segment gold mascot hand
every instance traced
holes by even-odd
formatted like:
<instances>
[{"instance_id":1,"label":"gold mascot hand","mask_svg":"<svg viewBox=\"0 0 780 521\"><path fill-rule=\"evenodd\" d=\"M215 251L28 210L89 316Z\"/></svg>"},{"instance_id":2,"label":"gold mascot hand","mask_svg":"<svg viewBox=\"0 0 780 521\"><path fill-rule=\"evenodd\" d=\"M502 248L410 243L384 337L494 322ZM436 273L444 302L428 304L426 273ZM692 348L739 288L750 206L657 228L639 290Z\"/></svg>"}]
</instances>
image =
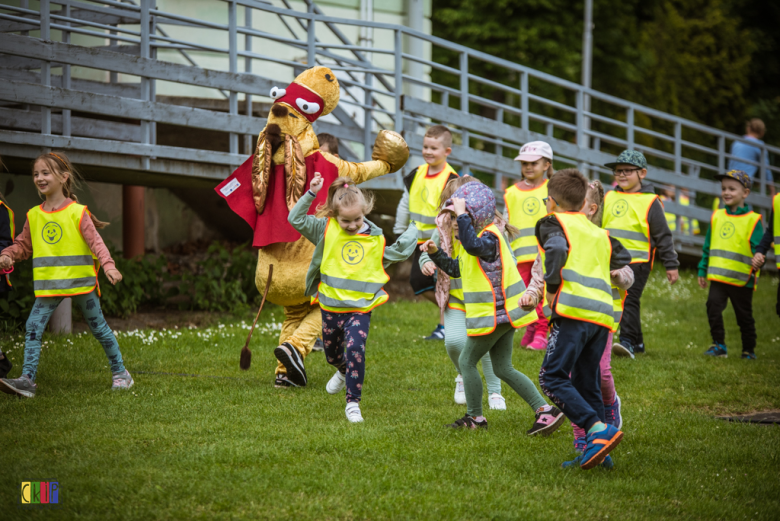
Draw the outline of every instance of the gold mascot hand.
<instances>
[{"instance_id":1,"label":"gold mascot hand","mask_svg":"<svg viewBox=\"0 0 780 521\"><path fill-rule=\"evenodd\" d=\"M388 173L392 173L397 171L405 165L409 157L410 152L407 144L401 135L393 131L383 130L379 132L373 147L372 156L372 160L380 160L388 163L390 169Z\"/></svg>"}]
</instances>

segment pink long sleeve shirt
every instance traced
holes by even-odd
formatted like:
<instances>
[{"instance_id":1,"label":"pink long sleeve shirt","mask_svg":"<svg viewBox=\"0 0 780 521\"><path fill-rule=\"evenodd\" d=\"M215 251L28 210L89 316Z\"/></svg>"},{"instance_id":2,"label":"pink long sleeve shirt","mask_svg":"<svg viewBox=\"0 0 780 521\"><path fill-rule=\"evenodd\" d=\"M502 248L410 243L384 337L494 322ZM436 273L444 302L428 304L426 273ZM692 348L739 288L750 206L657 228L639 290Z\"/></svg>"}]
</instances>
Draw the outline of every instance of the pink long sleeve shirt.
<instances>
[{"instance_id":1,"label":"pink long sleeve shirt","mask_svg":"<svg viewBox=\"0 0 780 521\"><path fill-rule=\"evenodd\" d=\"M115 269L115 264L106 246L98 232L91 218L81 218L80 231L91 252L96 256L104 271ZM28 258L32 256L32 244L29 226L29 222L26 219L24 226L20 234L19 233L15 239L13 244L0 252L0 256L5 255L9 256L15 263ZM62 204L53 211L59 210L74 202L71 198L66 198Z\"/></svg>"}]
</instances>

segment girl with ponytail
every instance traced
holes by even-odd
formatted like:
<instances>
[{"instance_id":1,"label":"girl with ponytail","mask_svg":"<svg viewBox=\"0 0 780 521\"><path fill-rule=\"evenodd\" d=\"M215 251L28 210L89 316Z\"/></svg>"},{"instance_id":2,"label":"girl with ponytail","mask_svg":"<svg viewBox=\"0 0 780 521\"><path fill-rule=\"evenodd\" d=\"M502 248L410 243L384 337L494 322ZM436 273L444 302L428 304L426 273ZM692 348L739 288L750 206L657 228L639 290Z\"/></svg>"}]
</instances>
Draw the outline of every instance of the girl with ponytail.
<instances>
[{"instance_id":1,"label":"girl with ponytail","mask_svg":"<svg viewBox=\"0 0 780 521\"><path fill-rule=\"evenodd\" d=\"M12 245L0 251L0 269L9 269L16 262L32 257L35 300L31 314L26 324L24 364L21 377L14 379L0 379L0 391L13 395L31 398L35 396L37 388L35 381L41 350L41 337L51 315L64 298L70 297L80 309L93 334L103 347L110 364L113 375L112 389L128 389L134 384L133 379L124 366L117 340L104 318L100 308L97 272L101 263L107 277L113 285L123 280L96 228L104 228L107 224L95 218L85 206L78 204L74 191L77 174L63 152L51 152L39 156L33 163L33 181L44 202L29 211L22 231Z\"/></svg>"}]
</instances>

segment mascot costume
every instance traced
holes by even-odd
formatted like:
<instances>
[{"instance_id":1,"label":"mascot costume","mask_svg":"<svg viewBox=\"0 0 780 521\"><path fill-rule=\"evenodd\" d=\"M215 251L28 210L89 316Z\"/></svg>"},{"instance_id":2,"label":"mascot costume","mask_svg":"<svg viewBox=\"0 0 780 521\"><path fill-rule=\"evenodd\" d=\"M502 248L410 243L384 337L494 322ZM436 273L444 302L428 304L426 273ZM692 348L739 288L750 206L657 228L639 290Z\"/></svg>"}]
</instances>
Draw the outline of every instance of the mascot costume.
<instances>
[{"instance_id":1,"label":"mascot costume","mask_svg":"<svg viewBox=\"0 0 780 521\"><path fill-rule=\"evenodd\" d=\"M357 163L348 162L321 151L312 124L319 117L329 113L338 105L340 86L330 68L317 66L303 72L285 89L274 87L270 94L274 101L264 129L259 135L255 154L215 189L225 199L230 208L250 224L254 231L253 246L259 249L255 281L260 294L264 292L270 264L275 266L267 300L283 307L285 316L278 346L274 352L278 362L275 385L279 387L305 386L307 382L304 362L321 332L321 309L304 295L306 274L315 246L294 230L287 220L288 213L306 190L315 172L322 174L324 184L309 212L313 214L318 205L325 202L330 184L339 176L351 177L357 184L402 169L409 156L408 146L400 135L391 131L380 131L373 147L372 161Z\"/></svg>"}]
</instances>

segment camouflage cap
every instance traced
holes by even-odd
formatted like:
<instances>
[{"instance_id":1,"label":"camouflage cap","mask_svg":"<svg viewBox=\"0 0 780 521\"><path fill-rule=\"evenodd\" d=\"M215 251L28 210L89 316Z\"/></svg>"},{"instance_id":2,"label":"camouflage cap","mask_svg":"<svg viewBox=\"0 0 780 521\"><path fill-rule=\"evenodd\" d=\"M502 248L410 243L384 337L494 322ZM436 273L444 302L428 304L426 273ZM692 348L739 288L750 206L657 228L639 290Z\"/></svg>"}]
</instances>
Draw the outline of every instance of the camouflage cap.
<instances>
[{"instance_id":1,"label":"camouflage cap","mask_svg":"<svg viewBox=\"0 0 780 521\"><path fill-rule=\"evenodd\" d=\"M733 179L739 182L746 188L750 189L752 184L752 180L744 171L738 170L731 170L724 174L716 175L714 179L722 180L720 179L728 178Z\"/></svg>"},{"instance_id":2,"label":"camouflage cap","mask_svg":"<svg viewBox=\"0 0 780 521\"><path fill-rule=\"evenodd\" d=\"M640 152L632 150L624 150L617 158L615 162L605 164L606 167L614 170L617 165L622 164L629 164L641 168L647 168L647 162L645 156Z\"/></svg>"}]
</instances>

